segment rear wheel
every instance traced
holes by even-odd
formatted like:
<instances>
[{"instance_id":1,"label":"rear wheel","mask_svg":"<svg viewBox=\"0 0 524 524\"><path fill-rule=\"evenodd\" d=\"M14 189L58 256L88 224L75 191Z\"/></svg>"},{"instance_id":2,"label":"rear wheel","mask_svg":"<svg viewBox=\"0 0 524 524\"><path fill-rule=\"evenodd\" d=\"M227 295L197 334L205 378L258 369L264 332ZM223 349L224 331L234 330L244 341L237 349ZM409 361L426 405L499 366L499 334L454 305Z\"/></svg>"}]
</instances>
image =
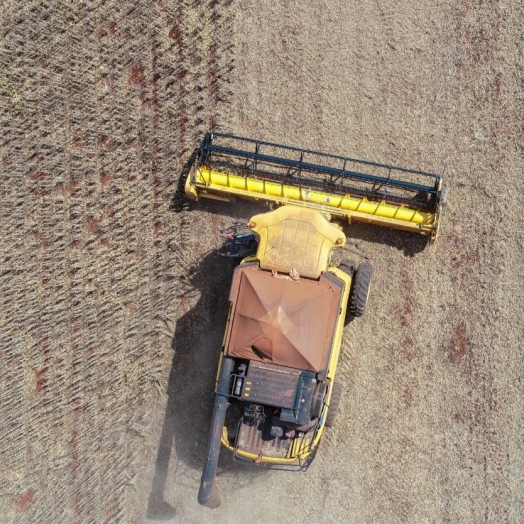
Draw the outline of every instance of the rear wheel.
<instances>
[{"instance_id":1,"label":"rear wheel","mask_svg":"<svg viewBox=\"0 0 524 524\"><path fill-rule=\"evenodd\" d=\"M355 273L353 280L352 288L349 300L349 305L348 309L350 314L356 317L360 317L364 314L369 295L371 280L373 272L373 268L371 264L367 263L361 263Z\"/></svg>"},{"instance_id":2,"label":"rear wheel","mask_svg":"<svg viewBox=\"0 0 524 524\"><path fill-rule=\"evenodd\" d=\"M342 383L337 382L333 384L333 390L331 396L330 402L326 419L325 424L328 427L332 427L335 423L343 390L343 386Z\"/></svg>"}]
</instances>

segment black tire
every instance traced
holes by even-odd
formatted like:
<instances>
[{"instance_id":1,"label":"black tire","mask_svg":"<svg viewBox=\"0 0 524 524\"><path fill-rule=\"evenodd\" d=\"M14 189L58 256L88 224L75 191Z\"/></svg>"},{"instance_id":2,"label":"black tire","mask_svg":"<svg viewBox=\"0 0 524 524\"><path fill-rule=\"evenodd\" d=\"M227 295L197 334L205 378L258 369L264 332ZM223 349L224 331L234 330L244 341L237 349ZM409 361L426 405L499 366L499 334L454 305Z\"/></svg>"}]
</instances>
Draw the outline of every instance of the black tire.
<instances>
[{"instance_id":1,"label":"black tire","mask_svg":"<svg viewBox=\"0 0 524 524\"><path fill-rule=\"evenodd\" d=\"M328 427L332 427L335 423L337 416L342 395L343 390L343 386L341 382L337 382L333 384L333 388L326 418L325 425Z\"/></svg>"},{"instance_id":2,"label":"black tire","mask_svg":"<svg viewBox=\"0 0 524 524\"><path fill-rule=\"evenodd\" d=\"M354 273L357 266L355 262L348 259L344 259L339 263L339 268L351 277L352 277Z\"/></svg>"},{"instance_id":3,"label":"black tire","mask_svg":"<svg viewBox=\"0 0 524 524\"><path fill-rule=\"evenodd\" d=\"M370 287L373 271L373 266L368 263L361 263L355 273L353 280L351 292L349 299L348 310L351 315L355 317L360 317L364 315L365 310L369 294Z\"/></svg>"},{"instance_id":4,"label":"black tire","mask_svg":"<svg viewBox=\"0 0 524 524\"><path fill-rule=\"evenodd\" d=\"M340 270L344 271L347 275L353 278L354 273L357 266L357 263L351 260L347 259L343 259L338 266ZM348 325L352 317L352 316L349 312L349 308L348 306L346 313L344 321L344 326Z\"/></svg>"}]
</instances>

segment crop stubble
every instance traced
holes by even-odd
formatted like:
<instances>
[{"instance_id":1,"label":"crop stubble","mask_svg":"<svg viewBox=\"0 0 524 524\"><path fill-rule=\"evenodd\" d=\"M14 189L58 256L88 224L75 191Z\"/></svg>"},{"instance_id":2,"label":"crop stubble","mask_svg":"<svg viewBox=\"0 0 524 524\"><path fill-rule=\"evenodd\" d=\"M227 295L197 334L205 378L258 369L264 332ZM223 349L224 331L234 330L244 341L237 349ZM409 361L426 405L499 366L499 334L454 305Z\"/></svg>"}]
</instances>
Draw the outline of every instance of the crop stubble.
<instances>
[{"instance_id":1,"label":"crop stubble","mask_svg":"<svg viewBox=\"0 0 524 524\"><path fill-rule=\"evenodd\" d=\"M74 7L39 3L7 4L2 24L2 212L5 228L2 245L2 407L5 420L1 491L3 514L18 522L135 522L169 516L176 522L264 522L301 522L308 517L324 522L517 522L523 512L522 361L518 341L522 326L522 234L518 228L522 188L522 8L514 4L426 3L309 3L301 7L264 0L256 2L111 2ZM373 260L376 270L367 316L348 326L339 375L346 387L339 422L326 435L316 460L305 476L239 469L224 452L219 466L223 506L213 513L195 504L212 406L212 386L225 311L230 266L208 252L218 244L214 234L233 219L247 219L255 208L248 204L229 206L211 202L188 205L175 195L181 171L203 131L213 127L258 138L444 173L451 194L438 244L425 249L416 237L359 224L345 232L357 242L350 247Z\"/></svg>"},{"instance_id":2,"label":"crop stubble","mask_svg":"<svg viewBox=\"0 0 524 524\"><path fill-rule=\"evenodd\" d=\"M103 2L87 4L29 2L4 4L2 22L1 120L2 124L2 214L4 225L1 266L2 306L2 481L0 485L2 522L88 522L141 521L146 511L137 499L137 487L149 446L156 449L159 435L147 435L154 414L150 404L163 391L169 370L172 321L177 306L178 280L183 270L177 245L182 220L169 209L183 163L203 130L220 123L216 110L228 93L230 22L226 8L219 14L220 3ZM217 77L224 78L223 87L218 86Z\"/></svg>"}]
</instances>

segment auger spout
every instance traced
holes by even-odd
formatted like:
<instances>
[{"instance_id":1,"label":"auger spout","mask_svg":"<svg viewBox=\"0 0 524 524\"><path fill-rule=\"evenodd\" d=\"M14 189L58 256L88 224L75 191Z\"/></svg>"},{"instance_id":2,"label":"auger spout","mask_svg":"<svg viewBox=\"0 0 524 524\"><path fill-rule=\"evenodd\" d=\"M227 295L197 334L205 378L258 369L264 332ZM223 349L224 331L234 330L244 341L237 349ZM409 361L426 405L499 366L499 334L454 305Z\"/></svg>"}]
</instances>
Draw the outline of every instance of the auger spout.
<instances>
[{"instance_id":1,"label":"auger spout","mask_svg":"<svg viewBox=\"0 0 524 524\"><path fill-rule=\"evenodd\" d=\"M203 505L213 509L220 506L221 501L216 482L216 473L221 443L221 437L224 423L228 400L230 377L233 371L234 365L234 360L224 355L216 393L214 408L211 428L198 497L198 502Z\"/></svg>"}]
</instances>

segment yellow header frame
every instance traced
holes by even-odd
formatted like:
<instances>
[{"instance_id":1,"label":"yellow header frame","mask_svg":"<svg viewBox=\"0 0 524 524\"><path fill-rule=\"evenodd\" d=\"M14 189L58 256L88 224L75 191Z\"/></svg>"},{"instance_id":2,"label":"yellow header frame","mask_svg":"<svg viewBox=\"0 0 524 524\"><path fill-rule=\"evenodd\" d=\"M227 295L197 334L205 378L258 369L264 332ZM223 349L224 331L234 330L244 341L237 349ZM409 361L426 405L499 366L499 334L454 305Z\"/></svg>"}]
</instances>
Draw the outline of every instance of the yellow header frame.
<instances>
[{"instance_id":1,"label":"yellow header frame","mask_svg":"<svg viewBox=\"0 0 524 524\"><path fill-rule=\"evenodd\" d=\"M397 205L383 201L377 202L348 194L342 195L327 192L319 189L293 185L276 181L215 171L195 164L191 169L185 184L185 193L196 200L201 197L229 201L239 198L274 203L278 205L289 204L304 206L345 219L350 225L353 221L368 223L403 230L428 236L430 243L434 243L439 234L440 203L434 213L412 209L403 204Z\"/></svg>"}]
</instances>

